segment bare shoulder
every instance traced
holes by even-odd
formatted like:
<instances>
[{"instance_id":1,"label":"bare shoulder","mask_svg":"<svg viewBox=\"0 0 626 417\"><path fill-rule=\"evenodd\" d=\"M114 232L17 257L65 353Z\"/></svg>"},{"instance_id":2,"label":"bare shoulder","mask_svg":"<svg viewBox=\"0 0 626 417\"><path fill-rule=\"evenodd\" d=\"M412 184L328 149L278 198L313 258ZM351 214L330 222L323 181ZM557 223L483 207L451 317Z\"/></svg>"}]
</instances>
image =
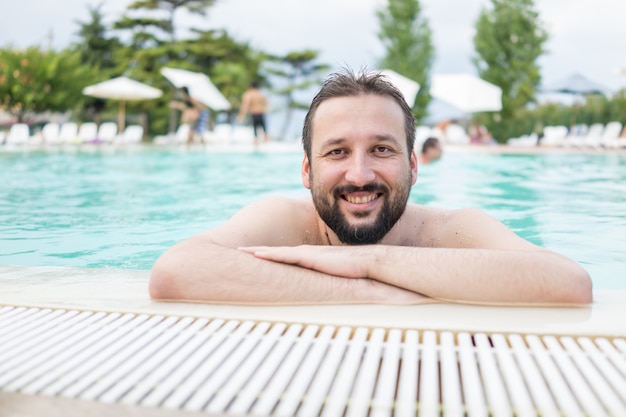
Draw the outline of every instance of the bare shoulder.
<instances>
[{"instance_id":1,"label":"bare shoulder","mask_svg":"<svg viewBox=\"0 0 626 417\"><path fill-rule=\"evenodd\" d=\"M419 222L421 234L418 244L422 246L456 248L492 248L529 249L537 247L518 236L498 219L482 210L473 208L465 208L452 210L416 205L411 205L411 218Z\"/></svg>"},{"instance_id":2,"label":"bare shoulder","mask_svg":"<svg viewBox=\"0 0 626 417\"><path fill-rule=\"evenodd\" d=\"M317 230L314 226L315 210L310 198L298 199L277 196L261 199L244 207L236 213L224 224L208 232L207 236L217 243L232 247L243 246L287 246L307 243L307 232Z\"/></svg>"}]
</instances>

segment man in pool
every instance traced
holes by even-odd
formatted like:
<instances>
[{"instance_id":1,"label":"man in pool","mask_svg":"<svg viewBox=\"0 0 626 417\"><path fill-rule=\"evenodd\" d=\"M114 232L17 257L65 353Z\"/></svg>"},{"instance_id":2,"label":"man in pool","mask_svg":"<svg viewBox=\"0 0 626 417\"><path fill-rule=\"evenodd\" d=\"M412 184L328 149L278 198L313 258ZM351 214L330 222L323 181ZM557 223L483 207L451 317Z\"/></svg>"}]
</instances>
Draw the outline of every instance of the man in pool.
<instances>
[{"instance_id":1,"label":"man in pool","mask_svg":"<svg viewBox=\"0 0 626 417\"><path fill-rule=\"evenodd\" d=\"M153 266L149 291L153 298L220 303L366 303L415 304L439 300L477 304L568 305L588 304L592 301L591 281L587 272L574 261L530 243L484 212L476 209L447 210L407 203L410 191L417 178L418 164L414 150L415 120L401 93L380 74L356 73L346 70L331 75L313 100L304 121L303 140L304 154L301 173L304 186L311 190L311 197L300 199L270 197L243 208L224 224L176 244L162 255Z\"/></svg>"},{"instance_id":2,"label":"man in pool","mask_svg":"<svg viewBox=\"0 0 626 417\"><path fill-rule=\"evenodd\" d=\"M432 137L428 137L422 145L421 152L418 156L419 163L424 164L428 164L436 161L440 159L442 155L442 148L439 139Z\"/></svg>"}]
</instances>

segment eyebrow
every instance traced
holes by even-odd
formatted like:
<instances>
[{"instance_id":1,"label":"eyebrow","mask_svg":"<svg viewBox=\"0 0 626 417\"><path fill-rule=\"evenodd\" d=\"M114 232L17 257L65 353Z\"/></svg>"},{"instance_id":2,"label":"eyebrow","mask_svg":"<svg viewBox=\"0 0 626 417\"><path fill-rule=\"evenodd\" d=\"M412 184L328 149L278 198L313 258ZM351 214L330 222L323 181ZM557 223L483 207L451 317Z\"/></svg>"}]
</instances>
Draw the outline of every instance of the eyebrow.
<instances>
[{"instance_id":1,"label":"eyebrow","mask_svg":"<svg viewBox=\"0 0 626 417\"><path fill-rule=\"evenodd\" d=\"M372 140L378 142L382 141L383 142L391 142L395 144L402 144L397 138L392 135L380 134L382 135L375 135ZM323 143L322 148L336 146L344 143L348 140L343 137L331 139Z\"/></svg>"}]
</instances>

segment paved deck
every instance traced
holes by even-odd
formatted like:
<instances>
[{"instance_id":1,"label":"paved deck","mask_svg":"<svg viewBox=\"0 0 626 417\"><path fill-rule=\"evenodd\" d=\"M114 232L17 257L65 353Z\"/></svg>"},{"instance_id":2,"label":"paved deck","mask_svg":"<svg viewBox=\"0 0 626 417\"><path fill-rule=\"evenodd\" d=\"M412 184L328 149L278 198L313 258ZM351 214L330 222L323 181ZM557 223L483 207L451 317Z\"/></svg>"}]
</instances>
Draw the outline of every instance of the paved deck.
<instances>
[{"instance_id":1,"label":"paved deck","mask_svg":"<svg viewBox=\"0 0 626 417\"><path fill-rule=\"evenodd\" d=\"M0 416L5 417L75 417L88 415L126 417L223 416L310 416L439 415L443 409L447 415L598 415L626 415L626 304L626 290L595 290L593 304L586 307L489 307L445 303L405 306L363 304L347 305L230 305L154 301L147 294L149 271L9 266L0 267Z\"/></svg>"}]
</instances>

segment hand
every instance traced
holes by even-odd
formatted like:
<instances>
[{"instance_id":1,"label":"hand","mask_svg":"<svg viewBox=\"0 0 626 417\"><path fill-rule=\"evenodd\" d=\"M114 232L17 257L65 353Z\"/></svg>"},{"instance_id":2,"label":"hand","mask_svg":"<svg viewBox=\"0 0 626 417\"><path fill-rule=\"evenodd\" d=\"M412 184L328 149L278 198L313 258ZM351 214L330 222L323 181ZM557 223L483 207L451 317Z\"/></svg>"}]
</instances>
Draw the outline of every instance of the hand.
<instances>
[{"instance_id":1,"label":"hand","mask_svg":"<svg viewBox=\"0 0 626 417\"><path fill-rule=\"evenodd\" d=\"M436 300L413 291L368 278L368 262L375 261L374 246L332 246L303 245L291 247L269 247L265 246L247 247L240 247L239 250L252 254L258 258L286 264L296 265L337 277L354 279L354 302L360 302L394 304L398 305L436 303Z\"/></svg>"},{"instance_id":2,"label":"hand","mask_svg":"<svg viewBox=\"0 0 626 417\"><path fill-rule=\"evenodd\" d=\"M367 260L374 259L373 255L368 256L368 251L374 250L372 246L331 246L309 245L301 245L290 247L269 247L265 246L249 247L239 247L242 251L250 253L259 258L276 262L295 265L332 275L347 278L368 278Z\"/></svg>"}]
</instances>

